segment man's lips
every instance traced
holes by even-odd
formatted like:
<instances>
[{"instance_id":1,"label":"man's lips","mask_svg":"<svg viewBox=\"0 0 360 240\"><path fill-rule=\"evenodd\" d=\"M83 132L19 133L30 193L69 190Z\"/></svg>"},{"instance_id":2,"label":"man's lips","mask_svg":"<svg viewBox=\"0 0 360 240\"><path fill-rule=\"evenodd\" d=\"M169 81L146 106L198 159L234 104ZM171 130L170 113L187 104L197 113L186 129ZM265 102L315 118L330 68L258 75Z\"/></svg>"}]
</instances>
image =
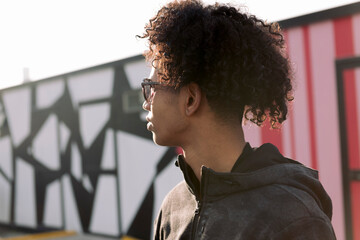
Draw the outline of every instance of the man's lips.
<instances>
[{"instance_id":1,"label":"man's lips","mask_svg":"<svg viewBox=\"0 0 360 240\"><path fill-rule=\"evenodd\" d=\"M151 121L149 117L146 117L147 122L148 121L147 125L147 129L150 131L151 131L152 125Z\"/></svg>"}]
</instances>

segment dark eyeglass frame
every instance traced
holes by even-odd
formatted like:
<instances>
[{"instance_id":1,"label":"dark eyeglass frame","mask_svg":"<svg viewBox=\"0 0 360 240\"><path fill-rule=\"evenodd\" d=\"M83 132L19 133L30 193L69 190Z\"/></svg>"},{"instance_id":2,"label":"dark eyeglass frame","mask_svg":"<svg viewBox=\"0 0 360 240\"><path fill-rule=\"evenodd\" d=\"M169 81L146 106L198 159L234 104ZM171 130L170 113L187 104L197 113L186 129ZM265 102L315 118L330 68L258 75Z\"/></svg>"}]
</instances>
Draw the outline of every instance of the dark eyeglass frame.
<instances>
[{"instance_id":1,"label":"dark eyeglass frame","mask_svg":"<svg viewBox=\"0 0 360 240\"><path fill-rule=\"evenodd\" d=\"M162 85L161 83L152 81L150 80L152 79L144 78L142 84L141 82L143 96L146 102L151 102L151 98L150 100L151 94L151 88L154 88L155 85Z\"/></svg>"}]
</instances>

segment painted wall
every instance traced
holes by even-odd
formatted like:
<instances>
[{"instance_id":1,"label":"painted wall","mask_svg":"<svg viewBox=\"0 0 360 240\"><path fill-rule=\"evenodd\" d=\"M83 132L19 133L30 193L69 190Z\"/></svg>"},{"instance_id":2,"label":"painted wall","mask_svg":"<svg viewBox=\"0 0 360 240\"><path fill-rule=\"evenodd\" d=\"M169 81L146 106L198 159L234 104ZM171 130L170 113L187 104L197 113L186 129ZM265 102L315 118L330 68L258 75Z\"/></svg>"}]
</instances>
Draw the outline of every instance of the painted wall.
<instances>
[{"instance_id":1,"label":"painted wall","mask_svg":"<svg viewBox=\"0 0 360 240\"><path fill-rule=\"evenodd\" d=\"M177 155L175 149L156 146L152 141L151 135L146 129L144 111L132 111L127 109L125 96L127 92L138 89L132 99L137 103L143 99L139 91L140 81L150 73L141 56L134 59L127 60L104 66L73 73L5 90L0 93L0 103L4 120L1 127L0 140L0 224L37 229L66 229L103 235L115 236L126 235L147 239L152 232L153 220L166 193L182 179L181 173L173 164Z\"/></svg>"}]
</instances>

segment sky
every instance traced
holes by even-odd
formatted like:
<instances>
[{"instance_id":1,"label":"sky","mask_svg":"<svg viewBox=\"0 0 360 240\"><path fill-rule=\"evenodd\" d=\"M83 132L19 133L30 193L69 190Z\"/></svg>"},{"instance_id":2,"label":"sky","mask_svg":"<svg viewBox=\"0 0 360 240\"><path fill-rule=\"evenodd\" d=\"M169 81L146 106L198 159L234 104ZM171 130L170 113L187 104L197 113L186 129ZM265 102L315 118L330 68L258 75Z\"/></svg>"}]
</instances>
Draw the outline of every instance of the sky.
<instances>
[{"instance_id":1,"label":"sky","mask_svg":"<svg viewBox=\"0 0 360 240\"><path fill-rule=\"evenodd\" d=\"M28 69L28 75L31 80L37 80L93 66L122 59L141 54L146 48L145 40L136 40L135 35L142 33L146 23L167 0L49 0L0 0L0 89L20 84L24 81L24 69ZM234 4L238 6L246 6L248 12L268 21L278 21L355 2L351 0L304 0L300 1L282 0L218 0L217 2ZM204 3L212 4L216 1L203 0Z\"/></svg>"}]
</instances>

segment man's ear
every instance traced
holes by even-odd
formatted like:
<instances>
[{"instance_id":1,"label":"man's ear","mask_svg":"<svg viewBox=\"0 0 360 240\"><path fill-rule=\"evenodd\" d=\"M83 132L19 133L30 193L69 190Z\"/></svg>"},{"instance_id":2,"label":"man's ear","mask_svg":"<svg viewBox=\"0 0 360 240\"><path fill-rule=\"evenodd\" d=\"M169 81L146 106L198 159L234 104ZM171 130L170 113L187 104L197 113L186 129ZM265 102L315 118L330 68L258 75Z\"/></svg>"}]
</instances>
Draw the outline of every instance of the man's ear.
<instances>
[{"instance_id":1,"label":"man's ear","mask_svg":"<svg viewBox=\"0 0 360 240\"><path fill-rule=\"evenodd\" d=\"M186 89L185 96L186 96L185 101L185 113L187 116L191 116L192 115L199 109L201 102L202 97L202 93L200 88L198 84L194 83L189 83L191 84L186 85Z\"/></svg>"}]
</instances>

